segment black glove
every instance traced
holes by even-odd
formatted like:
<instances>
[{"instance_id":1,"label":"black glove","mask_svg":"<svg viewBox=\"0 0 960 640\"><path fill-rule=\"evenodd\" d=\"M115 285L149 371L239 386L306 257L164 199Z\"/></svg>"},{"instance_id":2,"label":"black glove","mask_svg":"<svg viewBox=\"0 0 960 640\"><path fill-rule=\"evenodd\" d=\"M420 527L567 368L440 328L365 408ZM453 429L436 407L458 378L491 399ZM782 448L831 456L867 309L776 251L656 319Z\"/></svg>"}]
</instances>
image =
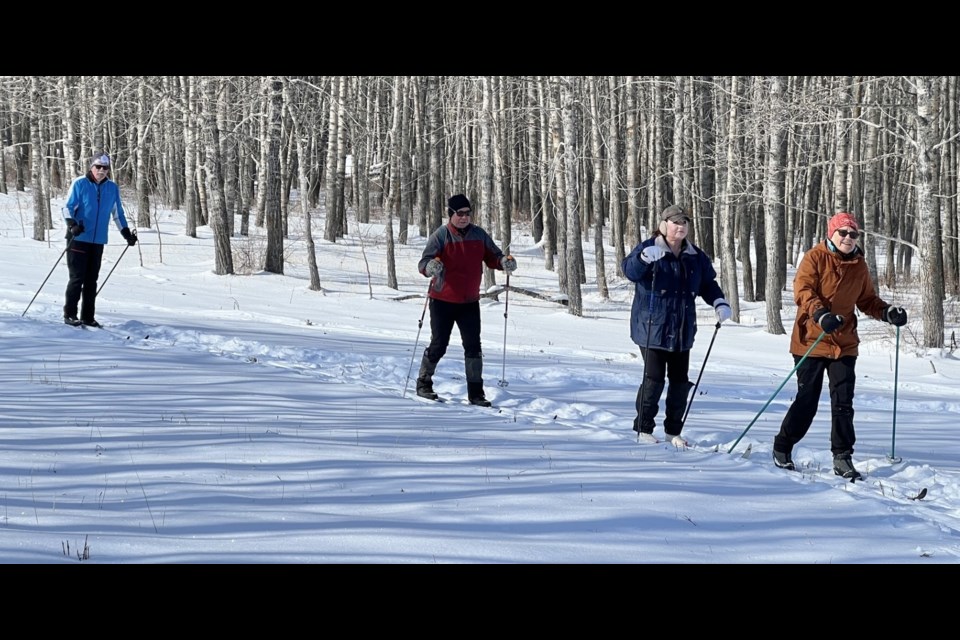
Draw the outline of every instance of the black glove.
<instances>
[{"instance_id":1,"label":"black glove","mask_svg":"<svg viewBox=\"0 0 960 640\"><path fill-rule=\"evenodd\" d=\"M904 326L907 322L907 312L901 307L888 306L885 310L883 316L885 321L895 326Z\"/></svg>"},{"instance_id":2,"label":"black glove","mask_svg":"<svg viewBox=\"0 0 960 640\"><path fill-rule=\"evenodd\" d=\"M133 246L137 243L138 239L136 234L132 233L129 228L125 227L121 229L121 234L123 238L127 241L128 246Z\"/></svg>"},{"instance_id":3,"label":"black glove","mask_svg":"<svg viewBox=\"0 0 960 640\"><path fill-rule=\"evenodd\" d=\"M71 219L68 219L66 222L69 236L74 237L79 235L83 233L85 229L82 223L78 223Z\"/></svg>"},{"instance_id":4,"label":"black glove","mask_svg":"<svg viewBox=\"0 0 960 640\"><path fill-rule=\"evenodd\" d=\"M830 313L827 309L822 309L814 314L814 318L825 333L831 333L840 328L844 320L842 316Z\"/></svg>"}]
</instances>

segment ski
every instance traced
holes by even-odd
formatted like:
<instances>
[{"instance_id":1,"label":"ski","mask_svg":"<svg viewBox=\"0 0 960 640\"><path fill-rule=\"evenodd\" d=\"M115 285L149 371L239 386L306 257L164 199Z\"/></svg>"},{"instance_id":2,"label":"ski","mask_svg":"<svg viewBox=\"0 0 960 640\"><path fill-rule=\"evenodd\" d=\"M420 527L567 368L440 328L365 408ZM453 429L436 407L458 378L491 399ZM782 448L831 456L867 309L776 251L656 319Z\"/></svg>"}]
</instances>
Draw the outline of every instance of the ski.
<instances>
[{"instance_id":1,"label":"ski","mask_svg":"<svg viewBox=\"0 0 960 640\"><path fill-rule=\"evenodd\" d=\"M914 501L922 500L926 497L927 493L927 488L925 487L919 491L917 495L913 496L908 496L908 499Z\"/></svg>"},{"instance_id":2,"label":"ski","mask_svg":"<svg viewBox=\"0 0 960 640\"><path fill-rule=\"evenodd\" d=\"M447 398L442 397L438 396L432 399L417 395L414 395L413 398L419 401L426 403L438 403L442 404L447 402Z\"/></svg>"}]
</instances>

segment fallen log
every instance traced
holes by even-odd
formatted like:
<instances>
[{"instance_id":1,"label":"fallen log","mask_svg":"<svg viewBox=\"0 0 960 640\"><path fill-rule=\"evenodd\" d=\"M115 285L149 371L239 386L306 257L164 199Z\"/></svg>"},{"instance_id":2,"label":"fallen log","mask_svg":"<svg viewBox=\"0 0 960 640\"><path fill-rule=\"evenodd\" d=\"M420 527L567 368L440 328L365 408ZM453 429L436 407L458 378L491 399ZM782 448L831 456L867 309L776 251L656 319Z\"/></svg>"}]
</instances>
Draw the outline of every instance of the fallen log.
<instances>
[{"instance_id":1,"label":"fallen log","mask_svg":"<svg viewBox=\"0 0 960 640\"><path fill-rule=\"evenodd\" d=\"M516 293L564 306L568 306L569 302L568 298L561 294L547 294L528 289L511 286L510 289L511 293ZM493 298L497 297L505 292L505 287L501 286L493 290L482 293L480 298ZM424 294L410 294L392 298L395 301L424 298Z\"/></svg>"}]
</instances>

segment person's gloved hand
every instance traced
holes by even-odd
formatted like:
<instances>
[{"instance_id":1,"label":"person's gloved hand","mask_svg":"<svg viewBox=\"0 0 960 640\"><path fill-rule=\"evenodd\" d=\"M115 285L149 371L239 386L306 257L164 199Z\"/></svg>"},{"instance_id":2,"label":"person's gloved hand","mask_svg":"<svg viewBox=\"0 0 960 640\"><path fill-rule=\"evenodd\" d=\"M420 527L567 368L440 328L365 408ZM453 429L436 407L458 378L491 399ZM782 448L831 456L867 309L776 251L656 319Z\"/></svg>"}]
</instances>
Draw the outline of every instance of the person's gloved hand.
<instances>
[{"instance_id":1,"label":"person's gloved hand","mask_svg":"<svg viewBox=\"0 0 960 640\"><path fill-rule=\"evenodd\" d=\"M438 259L440 258L436 258L427 263L425 268L425 272L428 277L436 277L443 273L444 267L443 263Z\"/></svg>"},{"instance_id":2,"label":"person's gloved hand","mask_svg":"<svg viewBox=\"0 0 960 640\"><path fill-rule=\"evenodd\" d=\"M732 310L730 306L724 298L720 298L715 301L714 306L715 311L718 323L722 323L730 319L732 315Z\"/></svg>"},{"instance_id":3,"label":"person's gloved hand","mask_svg":"<svg viewBox=\"0 0 960 640\"><path fill-rule=\"evenodd\" d=\"M895 326L904 326L907 322L907 313L904 308L889 306L885 310L883 316L885 321Z\"/></svg>"},{"instance_id":4,"label":"person's gloved hand","mask_svg":"<svg viewBox=\"0 0 960 640\"><path fill-rule=\"evenodd\" d=\"M66 222L70 235L75 237L83 233L85 229L82 223L78 223L71 219L66 221Z\"/></svg>"},{"instance_id":5,"label":"person's gloved hand","mask_svg":"<svg viewBox=\"0 0 960 640\"><path fill-rule=\"evenodd\" d=\"M665 251L660 247L656 245L652 245L643 249L640 255L640 259L647 264L653 263L661 259L665 255Z\"/></svg>"},{"instance_id":6,"label":"person's gloved hand","mask_svg":"<svg viewBox=\"0 0 960 640\"><path fill-rule=\"evenodd\" d=\"M832 333L841 327L844 320L842 316L830 313L828 310L822 309L813 316L825 333Z\"/></svg>"},{"instance_id":7,"label":"person's gloved hand","mask_svg":"<svg viewBox=\"0 0 960 640\"><path fill-rule=\"evenodd\" d=\"M508 255L501 259L501 265L504 271L508 273L513 273L517 268L517 262L512 256Z\"/></svg>"},{"instance_id":8,"label":"person's gloved hand","mask_svg":"<svg viewBox=\"0 0 960 640\"><path fill-rule=\"evenodd\" d=\"M138 239L136 234L132 233L129 228L125 227L121 229L121 234L123 238L127 241L128 246L133 246L137 243Z\"/></svg>"}]
</instances>

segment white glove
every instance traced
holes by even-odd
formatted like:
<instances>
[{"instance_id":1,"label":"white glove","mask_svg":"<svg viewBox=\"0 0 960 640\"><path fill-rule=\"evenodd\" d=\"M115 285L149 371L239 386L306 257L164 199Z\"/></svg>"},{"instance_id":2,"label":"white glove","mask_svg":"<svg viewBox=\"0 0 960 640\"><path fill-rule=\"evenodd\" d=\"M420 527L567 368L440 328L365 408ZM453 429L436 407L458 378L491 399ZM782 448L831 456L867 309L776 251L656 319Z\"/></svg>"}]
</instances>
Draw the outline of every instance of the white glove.
<instances>
[{"instance_id":1,"label":"white glove","mask_svg":"<svg viewBox=\"0 0 960 640\"><path fill-rule=\"evenodd\" d=\"M656 245L652 245L643 249L640 255L640 259L645 263L650 264L659 260L665 255L665 251L660 247Z\"/></svg>"},{"instance_id":2,"label":"white glove","mask_svg":"<svg viewBox=\"0 0 960 640\"><path fill-rule=\"evenodd\" d=\"M442 262L438 259L434 259L427 263L425 268L425 272L428 277L436 277L440 275L444 270L444 266Z\"/></svg>"},{"instance_id":3,"label":"white glove","mask_svg":"<svg viewBox=\"0 0 960 640\"><path fill-rule=\"evenodd\" d=\"M722 323L730 319L732 314L732 310L730 306L724 298L720 298L715 301L714 306L715 311L718 323Z\"/></svg>"},{"instance_id":4,"label":"white glove","mask_svg":"<svg viewBox=\"0 0 960 640\"><path fill-rule=\"evenodd\" d=\"M514 272L517 268L517 263L515 259L511 256L506 256L501 259L501 265L504 271L508 273Z\"/></svg>"}]
</instances>

